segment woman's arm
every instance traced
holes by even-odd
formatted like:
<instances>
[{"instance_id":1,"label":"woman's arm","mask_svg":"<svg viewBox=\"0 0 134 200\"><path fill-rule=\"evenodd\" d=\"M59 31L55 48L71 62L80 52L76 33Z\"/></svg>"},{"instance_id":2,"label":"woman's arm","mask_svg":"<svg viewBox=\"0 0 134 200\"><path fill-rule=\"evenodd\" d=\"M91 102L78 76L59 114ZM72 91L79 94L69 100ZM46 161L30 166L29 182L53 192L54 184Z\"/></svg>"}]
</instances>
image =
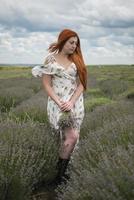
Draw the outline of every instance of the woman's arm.
<instances>
[{"instance_id":1,"label":"woman's arm","mask_svg":"<svg viewBox=\"0 0 134 200\"><path fill-rule=\"evenodd\" d=\"M82 84L78 78L77 83L78 81L77 85L78 85L74 93L71 97L69 101L64 103L62 103L61 108L63 111L68 111L72 109L74 105L78 98L84 90L84 88Z\"/></svg>"},{"instance_id":2,"label":"woman's arm","mask_svg":"<svg viewBox=\"0 0 134 200\"><path fill-rule=\"evenodd\" d=\"M73 105L75 103L78 98L84 90L84 88L81 82L80 81L77 87L77 88L74 93L70 99L71 102L72 100Z\"/></svg>"},{"instance_id":3,"label":"woman's arm","mask_svg":"<svg viewBox=\"0 0 134 200\"><path fill-rule=\"evenodd\" d=\"M55 94L53 89L52 86L52 81L51 83L52 76L47 74L43 74L42 79L43 88L45 88L45 92L46 91L48 96L49 96L55 101L58 106L62 105L61 104L60 98Z\"/></svg>"}]
</instances>

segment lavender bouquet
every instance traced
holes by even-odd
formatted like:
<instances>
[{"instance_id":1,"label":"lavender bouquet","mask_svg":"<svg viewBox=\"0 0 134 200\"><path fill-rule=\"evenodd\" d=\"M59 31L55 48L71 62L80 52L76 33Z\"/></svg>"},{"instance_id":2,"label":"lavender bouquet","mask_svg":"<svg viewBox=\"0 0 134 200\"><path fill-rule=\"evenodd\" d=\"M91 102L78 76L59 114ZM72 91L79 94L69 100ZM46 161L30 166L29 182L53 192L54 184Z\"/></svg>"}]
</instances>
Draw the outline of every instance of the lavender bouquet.
<instances>
[{"instance_id":1,"label":"lavender bouquet","mask_svg":"<svg viewBox=\"0 0 134 200\"><path fill-rule=\"evenodd\" d=\"M75 120L74 115L72 111L65 111L61 113L63 114L61 115L58 123L58 124L61 129L67 128L68 127L72 127L72 129L75 125Z\"/></svg>"}]
</instances>

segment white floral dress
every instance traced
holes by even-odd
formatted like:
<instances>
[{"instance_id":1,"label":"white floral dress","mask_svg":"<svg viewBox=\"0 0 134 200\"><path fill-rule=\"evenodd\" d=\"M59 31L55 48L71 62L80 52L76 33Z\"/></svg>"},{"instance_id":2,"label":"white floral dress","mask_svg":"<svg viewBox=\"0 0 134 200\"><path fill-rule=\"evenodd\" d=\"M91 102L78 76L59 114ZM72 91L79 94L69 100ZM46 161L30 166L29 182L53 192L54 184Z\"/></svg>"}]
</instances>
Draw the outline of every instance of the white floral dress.
<instances>
[{"instance_id":1,"label":"white floral dress","mask_svg":"<svg viewBox=\"0 0 134 200\"><path fill-rule=\"evenodd\" d=\"M76 83L77 77L78 76L77 69L75 63L72 62L68 68L66 70L61 64L57 63L53 53L52 53L48 55L47 55L43 66L36 66L32 68L32 72L33 76L38 77L36 76L42 77L43 74L48 74L52 75L52 87L55 93L55 94L59 96L61 100L66 101L68 101L71 97L75 91L77 87L77 81ZM47 109L47 110L49 121L52 127L57 130L60 130L59 123L59 121L63 113L55 102L56 101L52 100L50 96L48 96ZM82 123L84 116L84 110L83 93L81 93L71 111L74 121L74 127L79 133L80 131L80 127Z\"/></svg>"}]
</instances>

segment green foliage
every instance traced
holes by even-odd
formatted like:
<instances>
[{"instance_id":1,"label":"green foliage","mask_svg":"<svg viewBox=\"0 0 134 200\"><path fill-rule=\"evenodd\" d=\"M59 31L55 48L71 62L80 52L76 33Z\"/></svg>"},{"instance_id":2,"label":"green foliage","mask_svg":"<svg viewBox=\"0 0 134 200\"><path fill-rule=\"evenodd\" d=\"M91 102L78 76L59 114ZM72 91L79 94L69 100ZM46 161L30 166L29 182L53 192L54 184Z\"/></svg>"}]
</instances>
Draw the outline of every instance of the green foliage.
<instances>
[{"instance_id":1,"label":"green foliage","mask_svg":"<svg viewBox=\"0 0 134 200\"><path fill-rule=\"evenodd\" d=\"M95 98L91 98L90 100L90 98L86 100L85 101L85 110L86 112L93 111L95 107L105 104L112 103L112 100L109 99L105 97L97 97Z\"/></svg>"},{"instance_id":2,"label":"green foliage","mask_svg":"<svg viewBox=\"0 0 134 200\"><path fill-rule=\"evenodd\" d=\"M73 153L70 166L70 172L71 178L67 185L62 184L57 190L58 195L57 200L73 200L134 200L134 195L133 191L134 185L134 156L134 113L133 90L133 78L134 66L102 66L88 66L88 70L89 76L87 89L84 93L85 101L85 117L81 128L80 137L80 141L76 149ZM38 187L43 180L46 183L54 178L55 172L55 165L58 157L59 149L59 134L50 128L47 116L47 97L42 87L41 80L31 76L31 68L4 68L0 68L0 83L0 200L30 200L33 193ZM39 194L31 199L38 200L49 199L49 195L41 198ZM62 116L63 122L66 116Z\"/></svg>"},{"instance_id":3,"label":"green foliage","mask_svg":"<svg viewBox=\"0 0 134 200\"><path fill-rule=\"evenodd\" d=\"M11 109L9 115L10 118L15 120L18 121L22 121L24 122L29 120L29 119L33 121L37 121L41 123L47 123L48 121L46 108L47 104L47 99L43 92L40 92L38 93L30 98L30 99L24 101L19 105L14 108Z\"/></svg>"},{"instance_id":4,"label":"green foliage","mask_svg":"<svg viewBox=\"0 0 134 200\"><path fill-rule=\"evenodd\" d=\"M129 89L120 95L119 98L125 98L130 100L134 100L134 88L131 88Z\"/></svg>"},{"instance_id":5,"label":"green foliage","mask_svg":"<svg viewBox=\"0 0 134 200\"><path fill-rule=\"evenodd\" d=\"M99 82L99 86L100 88L104 93L106 95L111 98L113 98L119 94L120 94L127 90L128 88L128 84L125 82L121 80L114 80L110 79L112 80L104 80Z\"/></svg>"},{"instance_id":6,"label":"green foliage","mask_svg":"<svg viewBox=\"0 0 134 200\"><path fill-rule=\"evenodd\" d=\"M73 200L81 200L85 199L92 200L108 199L112 200L121 199L128 200L132 200L134 197L133 189L134 185L134 176L133 178L134 171L133 167L134 161L133 153L134 153L134 118L132 114L124 117L116 118L117 119L110 122L105 122L102 127L97 130L92 132L88 132L85 138L81 141L79 145L79 149L74 153L71 174L71 178L70 182L66 185L61 185L63 186L56 189L59 195L59 199L69 200L70 195Z\"/></svg>"},{"instance_id":7,"label":"green foliage","mask_svg":"<svg viewBox=\"0 0 134 200\"><path fill-rule=\"evenodd\" d=\"M38 79L31 78L19 77L14 77L16 78L12 78L0 79L0 90L3 89L13 87L21 87L29 89L32 89L34 93L37 93L41 88L41 81Z\"/></svg>"},{"instance_id":8,"label":"green foliage","mask_svg":"<svg viewBox=\"0 0 134 200\"><path fill-rule=\"evenodd\" d=\"M85 98L96 97L102 97L104 95L102 91L101 92L100 88L88 88L86 92L85 91L84 95Z\"/></svg>"},{"instance_id":9,"label":"green foliage","mask_svg":"<svg viewBox=\"0 0 134 200\"><path fill-rule=\"evenodd\" d=\"M17 86L16 87L4 88L3 87L0 91L0 110L3 112L9 111L11 107L15 107L16 105L21 103L24 100L28 98L34 94L32 89L27 89L23 87Z\"/></svg>"},{"instance_id":10,"label":"green foliage","mask_svg":"<svg viewBox=\"0 0 134 200\"><path fill-rule=\"evenodd\" d=\"M46 181L50 180L53 175L54 177L54 168L57 157L58 146L59 144L57 139L59 135L54 135L54 134L48 125L30 122L24 123L17 123L9 119L0 123L0 181L0 200L8 200L6 199L15 200L27 199L40 181Z\"/></svg>"},{"instance_id":11,"label":"green foliage","mask_svg":"<svg viewBox=\"0 0 134 200\"><path fill-rule=\"evenodd\" d=\"M17 66L19 67L15 66L17 67L5 66L7 67L0 67L0 71L1 71L0 75L0 79L14 78L19 77L28 77L28 78L32 76L31 73L31 67L21 67Z\"/></svg>"},{"instance_id":12,"label":"green foliage","mask_svg":"<svg viewBox=\"0 0 134 200\"><path fill-rule=\"evenodd\" d=\"M95 131L99 128L103 127L104 124L109 122L114 121L121 117L123 118L127 115L134 115L134 103L129 101L124 101L123 100L109 104L99 106L94 109L93 112L87 112L84 119L81 130L81 136L87 136L89 131Z\"/></svg>"}]
</instances>

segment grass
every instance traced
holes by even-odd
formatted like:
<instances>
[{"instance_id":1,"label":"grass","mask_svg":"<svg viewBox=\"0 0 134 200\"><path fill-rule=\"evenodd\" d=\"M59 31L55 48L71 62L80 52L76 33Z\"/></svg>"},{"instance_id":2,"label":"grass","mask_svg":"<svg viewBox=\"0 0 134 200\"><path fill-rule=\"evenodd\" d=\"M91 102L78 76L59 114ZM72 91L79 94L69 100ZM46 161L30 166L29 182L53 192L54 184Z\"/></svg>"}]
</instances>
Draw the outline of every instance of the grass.
<instances>
[{"instance_id":1,"label":"grass","mask_svg":"<svg viewBox=\"0 0 134 200\"><path fill-rule=\"evenodd\" d=\"M1 65L0 70L1 73L0 74L0 79L14 78L19 77L27 77L27 78L31 77L31 67L18 67L20 66L12 67L7 67L9 66L3 67Z\"/></svg>"},{"instance_id":2,"label":"grass","mask_svg":"<svg viewBox=\"0 0 134 200\"><path fill-rule=\"evenodd\" d=\"M74 152L70 165L71 180L65 185L61 185L56 191L50 191L45 188L38 188L42 181L46 184L54 178L56 172L55 165L58 158L59 142L59 134L50 128L46 111L47 101L47 97L39 78L32 78L31 67L0 67L0 159L0 200L32 200L55 199L54 196L56 194L58 200L71 200L81 200L85 199L92 200L117 200L134 200L134 195L133 191L134 185L133 169L134 161L133 155L134 153L134 94L134 66L112 66L88 66L89 77L88 80L88 90L84 93L85 117L81 127L80 140L78 147Z\"/></svg>"}]
</instances>

